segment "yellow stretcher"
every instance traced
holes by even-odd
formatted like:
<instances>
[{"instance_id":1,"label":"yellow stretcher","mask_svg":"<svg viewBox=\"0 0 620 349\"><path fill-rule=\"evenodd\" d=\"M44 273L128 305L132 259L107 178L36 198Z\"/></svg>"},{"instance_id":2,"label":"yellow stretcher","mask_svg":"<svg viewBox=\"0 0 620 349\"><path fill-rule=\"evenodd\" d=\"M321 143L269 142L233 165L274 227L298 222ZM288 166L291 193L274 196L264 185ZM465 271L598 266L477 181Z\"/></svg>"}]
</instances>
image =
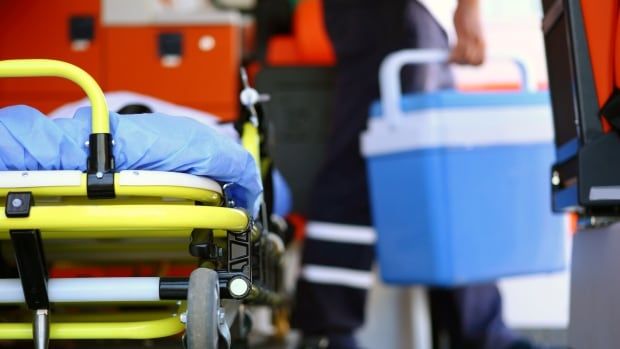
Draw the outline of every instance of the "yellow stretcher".
<instances>
[{"instance_id":1,"label":"yellow stretcher","mask_svg":"<svg viewBox=\"0 0 620 349\"><path fill-rule=\"evenodd\" d=\"M0 240L10 240L17 260L20 279L0 279L0 304L26 304L34 314L34 321L0 323L0 340L34 339L37 348L46 348L50 339L140 339L164 337L185 332L183 344L188 348L214 348L230 346L230 304L236 305L245 300L274 302L276 294L253 282L250 252L259 242L269 241L260 225L255 223L245 210L228 207L220 184L209 179L188 174L151 171L115 171L111 157L111 140L107 105L103 93L92 77L76 66L55 60L0 60L0 77L62 77L77 83L87 94L92 105L89 170L85 174L78 171L0 171L0 201L3 205L0 217ZM74 243L83 239L97 239L107 244L121 243L126 238L184 238L202 267L195 269L189 279L139 278L104 278L48 279L41 241L70 239ZM49 304L132 304L167 302L178 306L173 312L142 318L136 314L127 313L92 315L86 320L82 312L74 316L55 315ZM259 133L255 122L246 122L242 142L259 165ZM224 297L230 300L225 312L222 307ZM233 248L242 252L231 257Z\"/></svg>"}]
</instances>

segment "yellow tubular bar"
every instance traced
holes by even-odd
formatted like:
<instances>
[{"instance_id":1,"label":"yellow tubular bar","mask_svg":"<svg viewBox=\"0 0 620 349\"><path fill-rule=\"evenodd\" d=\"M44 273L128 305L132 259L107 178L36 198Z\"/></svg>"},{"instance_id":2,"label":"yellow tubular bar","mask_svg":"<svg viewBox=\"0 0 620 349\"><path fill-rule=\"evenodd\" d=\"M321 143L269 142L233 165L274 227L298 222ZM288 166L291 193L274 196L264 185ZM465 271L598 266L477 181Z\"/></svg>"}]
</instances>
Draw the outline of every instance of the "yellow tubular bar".
<instances>
[{"instance_id":1,"label":"yellow tubular bar","mask_svg":"<svg viewBox=\"0 0 620 349\"><path fill-rule=\"evenodd\" d=\"M181 238L188 238L193 230L189 229L149 230L113 230L109 231L105 230L83 231L74 230L74 231L65 230L61 231L50 231L42 230L41 233L46 240L53 239L121 239L130 237L143 238L168 238L172 237ZM0 240L6 240L11 239L7 231L0 231Z\"/></svg>"},{"instance_id":2,"label":"yellow tubular bar","mask_svg":"<svg viewBox=\"0 0 620 349\"><path fill-rule=\"evenodd\" d=\"M103 206L85 205L83 206L32 206L29 217L21 218L6 218L5 213L0 213L0 239L8 239L8 230L35 229L41 229L44 238L94 238L93 234L87 233L71 234L71 231L99 231L102 238L109 237L134 237L138 236L149 237L172 237L181 235L170 235L167 230L183 232L184 228L224 229L234 231L245 231L249 225L249 218L245 211L231 208L206 206L168 205L119 205Z\"/></svg>"},{"instance_id":3,"label":"yellow tubular bar","mask_svg":"<svg viewBox=\"0 0 620 349\"><path fill-rule=\"evenodd\" d=\"M31 187L9 188L0 188L0 198L3 198L7 196L9 192L14 192L18 191L23 192L30 192L36 197L44 196L47 197L75 196L86 196L86 188L84 184L84 187L80 186L49 187Z\"/></svg>"},{"instance_id":4,"label":"yellow tubular bar","mask_svg":"<svg viewBox=\"0 0 620 349\"><path fill-rule=\"evenodd\" d=\"M125 311L111 312L100 311L102 312L93 311L73 313L52 313L51 318L54 321L51 323L90 323L94 322L101 323L134 322L138 322L156 320L167 319L175 315L170 311L158 310L160 311L133 311L129 312ZM151 303L146 304L150 306L154 305L159 306L160 302ZM27 321L27 317L25 317L18 321ZM172 306L177 302L175 301L168 301L168 303L172 302ZM127 305L125 302L123 305Z\"/></svg>"},{"instance_id":5,"label":"yellow tubular bar","mask_svg":"<svg viewBox=\"0 0 620 349\"><path fill-rule=\"evenodd\" d=\"M250 122L245 122L243 126L242 140L242 144L245 149L251 154L255 161L257 166L259 166L260 162L260 140L257 127ZM260 175L260 167L258 167L259 172Z\"/></svg>"},{"instance_id":6,"label":"yellow tubular bar","mask_svg":"<svg viewBox=\"0 0 620 349\"><path fill-rule=\"evenodd\" d=\"M110 133L108 110L104 94L96 82L87 72L76 66L62 61L41 59L21 59L19 60L8 60L0 61L0 77L58 77L67 79L72 81L81 87L87 95L92 106L92 133Z\"/></svg>"},{"instance_id":7,"label":"yellow tubular bar","mask_svg":"<svg viewBox=\"0 0 620 349\"><path fill-rule=\"evenodd\" d=\"M146 339L166 337L180 333L184 330L184 326L179 319L177 315L161 319L144 321L124 322L103 322L81 323L54 323L50 324L50 339ZM33 339L32 323L4 323L0 325L0 339Z\"/></svg>"},{"instance_id":8,"label":"yellow tubular bar","mask_svg":"<svg viewBox=\"0 0 620 349\"><path fill-rule=\"evenodd\" d=\"M205 189L192 188L186 187L160 186L119 186L117 179L115 182L115 192L117 196L159 197L170 198L179 198L197 201L210 205L219 206L222 202L222 197L219 193Z\"/></svg>"},{"instance_id":9,"label":"yellow tubular bar","mask_svg":"<svg viewBox=\"0 0 620 349\"><path fill-rule=\"evenodd\" d=\"M158 238L188 238L191 234L193 229L189 228L183 229L168 229L132 230L89 230L88 232L76 230L48 231L43 230L42 234L45 239L113 239L136 238L147 238L151 239ZM228 233L224 230L214 230L214 238L226 238ZM9 240L8 232L0 230L0 240ZM78 245L74 250L81 251ZM251 232L254 234L254 230Z\"/></svg>"},{"instance_id":10,"label":"yellow tubular bar","mask_svg":"<svg viewBox=\"0 0 620 349\"><path fill-rule=\"evenodd\" d=\"M119 173L115 173L115 194L120 197L126 196L177 198L201 202L210 205L220 205L222 202L222 197L219 193L207 189L166 185L158 186L154 185L142 186L123 186L119 184ZM86 174L83 174L79 185L71 186L33 187L29 188L23 187L17 188L0 188L0 198L7 196L9 192L19 191L26 192L30 192L36 197L40 196L51 197L79 197L86 196ZM106 200L105 204L109 204Z\"/></svg>"}]
</instances>

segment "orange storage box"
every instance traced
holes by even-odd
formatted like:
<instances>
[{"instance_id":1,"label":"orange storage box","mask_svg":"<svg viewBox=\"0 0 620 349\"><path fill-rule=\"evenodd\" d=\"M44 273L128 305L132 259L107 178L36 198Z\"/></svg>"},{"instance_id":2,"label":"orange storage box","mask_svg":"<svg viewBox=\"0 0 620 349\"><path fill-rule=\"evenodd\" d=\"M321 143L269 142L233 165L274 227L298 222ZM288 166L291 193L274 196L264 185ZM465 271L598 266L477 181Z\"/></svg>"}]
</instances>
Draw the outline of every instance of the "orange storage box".
<instances>
[{"instance_id":1,"label":"orange storage box","mask_svg":"<svg viewBox=\"0 0 620 349\"><path fill-rule=\"evenodd\" d=\"M105 50L106 72L105 80L107 90L128 90L150 95L176 103L207 111L229 120L237 117L237 105L238 81L241 51L240 17L234 16L226 16L212 19L207 16L200 20L192 19L192 23L171 22L161 23L155 22L140 26L130 25L107 25Z\"/></svg>"}]
</instances>

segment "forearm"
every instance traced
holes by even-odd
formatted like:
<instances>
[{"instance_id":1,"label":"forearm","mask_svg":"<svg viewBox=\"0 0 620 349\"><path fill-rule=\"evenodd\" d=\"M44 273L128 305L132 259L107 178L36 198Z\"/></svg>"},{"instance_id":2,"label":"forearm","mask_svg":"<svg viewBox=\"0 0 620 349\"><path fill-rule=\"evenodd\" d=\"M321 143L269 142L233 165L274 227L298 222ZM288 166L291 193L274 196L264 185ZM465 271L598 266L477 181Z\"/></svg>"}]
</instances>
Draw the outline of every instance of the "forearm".
<instances>
[{"instance_id":1,"label":"forearm","mask_svg":"<svg viewBox=\"0 0 620 349\"><path fill-rule=\"evenodd\" d=\"M485 45L482 30L480 11L480 0L459 0L458 5L454 14L454 22L457 38L457 42L452 52L451 58L453 62L464 64L470 64L477 65L483 63L485 52Z\"/></svg>"},{"instance_id":2,"label":"forearm","mask_svg":"<svg viewBox=\"0 0 620 349\"><path fill-rule=\"evenodd\" d=\"M480 2L480 0L459 0L458 2L458 6L463 6L475 8L479 8Z\"/></svg>"}]
</instances>

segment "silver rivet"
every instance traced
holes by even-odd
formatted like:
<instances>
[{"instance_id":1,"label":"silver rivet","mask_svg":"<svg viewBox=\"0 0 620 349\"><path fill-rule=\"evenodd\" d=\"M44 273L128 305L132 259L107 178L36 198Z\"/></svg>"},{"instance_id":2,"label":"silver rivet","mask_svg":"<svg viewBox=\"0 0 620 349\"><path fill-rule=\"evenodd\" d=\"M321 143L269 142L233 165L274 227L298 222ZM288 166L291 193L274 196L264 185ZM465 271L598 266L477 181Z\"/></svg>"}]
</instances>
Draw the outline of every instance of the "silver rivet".
<instances>
[{"instance_id":1,"label":"silver rivet","mask_svg":"<svg viewBox=\"0 0 620 349\"><path fill-rule=\"evenodd\" d=\"M179 319L183 324L187 323L187 314L188 313L184 312L180 314Z\"/></svg>"},{"instance_id":2,"label":"silver rivet","mask_svg":"<svg viewBox=\"0 0 620 349\"><path fill-rule=\"evenodd\" d=\"M23 172L21 173L22 177L27 177L28 176L28 172Z\"/></svg>"},{"instance_id":3,"label":"silver rivet","mask_svg":"<svg viewBox=\"0 0 620 349\"><path fill-rule=\"evenodd\" d=\"M90 143L88 142L90 141L87 141L83 144L87 147L88 147Z\"/></svg>"},{"instance_id":4,"label":"silver rivet","mask_svg":"<svg viewBox=\"0 0 620 349\"><path fill-rule=\"evenodd\" d=\"M101 172L97 172L96 175L97 178L99 179L103 178L103 173Z\"/></svg>"},{"instance_id":5,"label":"silver rivet","mask_svg":"<svg viewBox=\"0 0 620 349\"><path fill-rule=\"evenodd\" d=\"M11 203L13 207L17 208L21 207L23 203L21 199L17 198L16 198L14 199L13 199Z\"/></svg>"},{"instance_id":6,"label":"silver rivet","mask_svg":"<svg viewBox=\"0 0 620 349\"><path fill-rule=\"evenodd\" d=\"M137 176L141 173L139 171L133 171L133 175Z\"/></svg>"},{"instance_id":7,"label":"silver rivet","mask_svg":"<svg viewBox=\"0 0 620 349\"><path fill-rule=\"evenodd\" d=\"M114 145L115 147L115 142L113 139L111 143L113 147Z\"/></svg>"}]
</instances>

